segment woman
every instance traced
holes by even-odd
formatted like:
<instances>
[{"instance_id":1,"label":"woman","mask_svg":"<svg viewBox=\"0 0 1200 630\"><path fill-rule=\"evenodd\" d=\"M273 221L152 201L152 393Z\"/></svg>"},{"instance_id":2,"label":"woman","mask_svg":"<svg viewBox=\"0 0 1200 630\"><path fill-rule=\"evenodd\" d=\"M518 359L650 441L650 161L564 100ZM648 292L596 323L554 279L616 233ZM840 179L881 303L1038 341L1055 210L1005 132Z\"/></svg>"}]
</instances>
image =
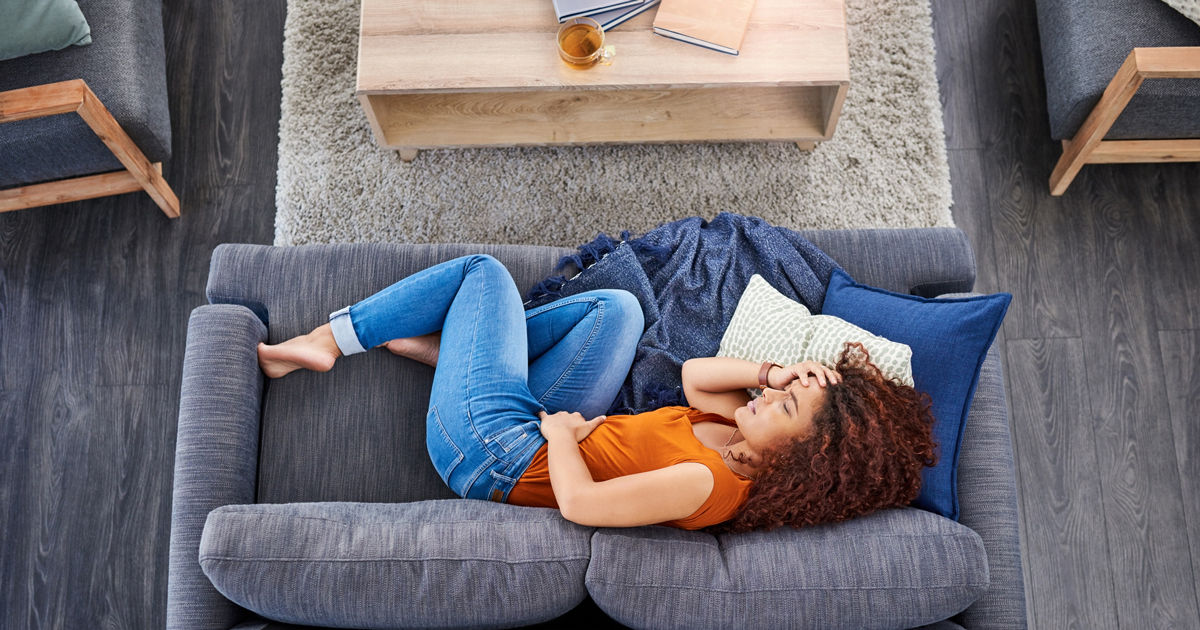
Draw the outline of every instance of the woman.
<instances>
[{"instance_id":1,"label":"woman","mask_svg":"<svg viewBox=\"0 0 1200 630\"><path fill-rule=\"evenodd\" d=\"M476 255L449 261L415 274L354 305L331 314L329 324L275 346L259 345L259 363L268 377L278 378L296 369L330 370L339 357L379 346L436 367L426 426L427 444L433 464L449 487L461 497L558 508L565 518L583 525L621 527L654 524L718 531L743 531L841 520L882 508L907 504L916 496L922 467L933 463L928 404L915 390L885 380L860 346L848 348L834 372L813 361L784 367L725 358L692 359L683 366L684 390L693 408L670 407L634 416L602 416L627 376L644 324L638 301L625 291L603 290L578 294L526 312L508 270L490 256ZM765 385L762 397L752 401L745 389Z\"/></svg>"}]
</instances>

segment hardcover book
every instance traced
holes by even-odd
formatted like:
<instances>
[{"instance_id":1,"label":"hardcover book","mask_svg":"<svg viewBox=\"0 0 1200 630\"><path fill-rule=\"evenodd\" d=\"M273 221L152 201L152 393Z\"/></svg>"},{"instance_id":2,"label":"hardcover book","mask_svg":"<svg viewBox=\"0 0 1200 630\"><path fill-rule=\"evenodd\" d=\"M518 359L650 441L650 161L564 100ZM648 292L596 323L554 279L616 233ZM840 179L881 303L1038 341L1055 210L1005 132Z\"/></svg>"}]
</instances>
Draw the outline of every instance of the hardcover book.
<instances>
[{"instance_id":1,"label":"hardcover book","mask_svg":"<svg viewBox=\"0 0 1200 630\"><path fill-rule=\"evenodd\" d=\"M595 14L640 5L643 0L553 0L553 5L557 16L560 23L574 17L587 16L591 17Z\"/></svg>"},{"instance_id":2,"label":"hardcover book","mask_svg":"<svg viewBox=\"0 0 1200 630\"><path fill-rule=\"evenodd\" d=\"M654 30L657 34L733 55L738 55L756 0L663 0L654 22Z\"/></svg>"},{"instance_id":3,"label":"hardcover book","mask_svg":"<svg viewBox=\"0 0 1200 630\"><path fill-rule=\"evenodd\" d=\"M606 31L659 4L660 0L647 0L644 2L635 6L594 14L589 16L601 24L601 28Z\"/></svg>"}]
</instances>

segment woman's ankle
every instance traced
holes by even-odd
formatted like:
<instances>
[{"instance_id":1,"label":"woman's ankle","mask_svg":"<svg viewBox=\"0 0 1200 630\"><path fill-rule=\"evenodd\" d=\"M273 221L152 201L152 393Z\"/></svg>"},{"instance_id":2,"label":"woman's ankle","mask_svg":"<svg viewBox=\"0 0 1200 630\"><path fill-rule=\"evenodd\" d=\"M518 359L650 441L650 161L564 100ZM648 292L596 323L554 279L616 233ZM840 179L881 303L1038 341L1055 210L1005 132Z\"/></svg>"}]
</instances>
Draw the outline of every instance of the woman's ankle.
<instances>
[{"instance_id":1,"label":"woman's ankle","mask_svg":"<svg viewBox=\"0 0 1200 630\"><path fill-rule=\"evenodd\" d=\"M330 327L326 324L305 335L298 336L276 345L259 344L258 355L260 367L269 378L278 378L298 369L307 369L324 373L332 369L336 361L342 354L333 337Z\"/></svg>"},{"instance_id":2,"label":"woman's ankle","mask_svg":"<svg viewBox=\"0 0 1200 630\"><path fill-rule=\"evenodd\" d=\"M315 329L307 335L315 346L327 353L335 359L342 357L343 354L333 334L331 324L327 323Z\"/></svg>"}]
</instances>

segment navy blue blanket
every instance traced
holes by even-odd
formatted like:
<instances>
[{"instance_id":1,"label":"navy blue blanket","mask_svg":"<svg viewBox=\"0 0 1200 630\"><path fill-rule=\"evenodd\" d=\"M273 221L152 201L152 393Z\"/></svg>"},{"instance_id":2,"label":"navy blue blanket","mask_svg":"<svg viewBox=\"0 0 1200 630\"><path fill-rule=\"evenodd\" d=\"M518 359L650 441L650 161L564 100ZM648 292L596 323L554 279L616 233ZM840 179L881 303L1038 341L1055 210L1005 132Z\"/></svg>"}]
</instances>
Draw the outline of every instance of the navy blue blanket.
<instances>
[{"instance_id":1,"label":"navy blue blanket","mask_svg":"<svg viewBox=\"0 0 1200 630\"><path fill-rule=\"evenodd\" d=\"M681 366L689 358L714 356L751 275L758 274L787 297L803 303L814 313L820 313L830 274L838 265L819 249L794 231L770 225L761 219L723 212L710 222L697 218L684 219L662 226L638 238L616 241L603 234L560 262L558 271L573 263L582 271L569 281L562 276L551 277L532 289L525 309L534 308L566 296L603 288L628 290L639 300L645 316L646 330L639 343L631 372L609 413L639 413L670 405L687 404L681 388Z\"/></svg>"}]
</instances>

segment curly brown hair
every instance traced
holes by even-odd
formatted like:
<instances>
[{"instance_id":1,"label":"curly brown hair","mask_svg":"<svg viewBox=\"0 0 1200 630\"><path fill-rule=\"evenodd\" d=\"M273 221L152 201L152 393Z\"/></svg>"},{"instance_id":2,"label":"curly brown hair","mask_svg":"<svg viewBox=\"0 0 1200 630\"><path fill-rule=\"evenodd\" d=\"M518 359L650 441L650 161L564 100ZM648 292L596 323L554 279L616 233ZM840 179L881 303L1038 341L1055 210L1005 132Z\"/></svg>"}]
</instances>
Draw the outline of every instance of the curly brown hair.
<instances>
[{"instance_id":1,"label":"curly brown hair","mask_svg":"<svg viewBox=\"0 0 1200 630\"><path fill-rule=\"evenodd\" d=\"M806 437L762 450L760 471L746 501L731 520L705 529L714 533L771 530L787 524L795 528L845 520L881 509L907 505L918 495L923 467L932 467L936 461L929 396L886 378L870 360L869 353L860 343L847 343L836 367L843 381L827 385L823 402L813 415L813 432Z\"/></svg>"}]
</instances>

